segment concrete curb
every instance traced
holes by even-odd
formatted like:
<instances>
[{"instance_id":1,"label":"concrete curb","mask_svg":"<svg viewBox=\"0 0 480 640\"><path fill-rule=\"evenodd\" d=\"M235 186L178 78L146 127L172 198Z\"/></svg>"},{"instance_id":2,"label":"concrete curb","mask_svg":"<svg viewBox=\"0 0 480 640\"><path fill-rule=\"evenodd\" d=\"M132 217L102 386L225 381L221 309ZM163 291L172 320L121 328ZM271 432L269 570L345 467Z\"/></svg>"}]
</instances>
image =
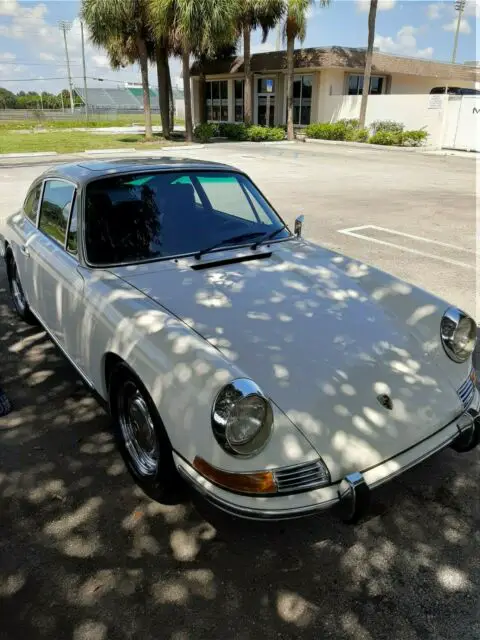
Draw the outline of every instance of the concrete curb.
<instances>
[{"instance_id":1,"label":"concrete curb","mask_svg":"<svg viewBox=\"0 0 480 640\"><path fill-rule=\"evenodd\" d=\"M311 144L335 145L340 146L357 148L399 152L414 153L423 153L436 150L436 147L428 147L424 146L414 147L403 147L383 145L345 141L325 140L305 138L304 142Z\"/></svg>"},{"instance_id":2,"label":"concrete curb","mask_svg":"<svg viewBox=\"0 0 480 640\"><path fill-rule=\"evenodd\" d=\"M87 155L113 155L121 153L121 154L126 153L137 153L137 149L127 148L115 149L103 149L85 150L83 153Z\"/></svg>"},{"instance_id":3,"label":"concrete curb","mask_svg":"<svg viewBox=\"0 0 480 640\"><path fill-rule=\"evenodd\" d=\"M48 157L57 156L59 152L26 152L24 153L14 153L0 154L0 160L4 159L15 158L19 158L42 157Z\"/></svg>"}]
</instances>

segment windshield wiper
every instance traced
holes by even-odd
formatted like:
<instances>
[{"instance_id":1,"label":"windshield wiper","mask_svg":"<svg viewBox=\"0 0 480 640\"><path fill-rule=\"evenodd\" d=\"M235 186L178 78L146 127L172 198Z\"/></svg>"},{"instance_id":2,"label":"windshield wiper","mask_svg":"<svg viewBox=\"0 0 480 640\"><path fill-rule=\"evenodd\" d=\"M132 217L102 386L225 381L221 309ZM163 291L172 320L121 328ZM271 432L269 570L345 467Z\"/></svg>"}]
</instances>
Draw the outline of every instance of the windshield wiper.
<instances>
[{"instance_id":1,"label":"windshield wiper","mask_svg":"<svg viewBox=\"0 0 480 640\"><path fill-rule=\"evenodd\" d=\"M256 249L259 245L267 242L275 237L282 231L288 227L285 223L283 225L274 231L269 234L265 234L262 238L252 245L252 249Z\"/></svg>"},{"instance_id":2,"label":"windshield wiper","mask_svg":"<svg viewBox=\"0 0 480 640\"><path fill-rule=\"evenodd\" d=\"M266 232L260 231L255 232L245 233L228 238L223 239L212 245L206 248L199 251L194 255L195 259L200 259L203 255L208 253L226 244L230 244L252 239L257 237L266 235Z\"/></svg>"}]
</instances>

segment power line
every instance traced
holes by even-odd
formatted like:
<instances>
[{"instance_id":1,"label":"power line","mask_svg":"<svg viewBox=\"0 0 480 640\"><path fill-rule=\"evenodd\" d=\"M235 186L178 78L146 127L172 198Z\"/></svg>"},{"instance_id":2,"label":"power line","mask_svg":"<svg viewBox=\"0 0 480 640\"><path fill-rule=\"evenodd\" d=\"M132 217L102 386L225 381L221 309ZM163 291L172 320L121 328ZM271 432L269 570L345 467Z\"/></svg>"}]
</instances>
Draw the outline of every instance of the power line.
<instances>
[{"instance_id":1,"label":"power line","mask_svg":"<svg viewBox=\"0 0 480 640\"><path fill-rule=\"evenodd\" d=\"M39 82L57 80L61 80L65 82L66 78L62 76L63 77L28 78L6 79L0 78L0 84L4 82L31 82L35 81ZM92 80L103 82L111 82L119 84L125 81L121 79L112 79L95 77L87 76L87 79ZM72 79L82 79L84 76L72 76Z\"/></svg>"}]
</instances>

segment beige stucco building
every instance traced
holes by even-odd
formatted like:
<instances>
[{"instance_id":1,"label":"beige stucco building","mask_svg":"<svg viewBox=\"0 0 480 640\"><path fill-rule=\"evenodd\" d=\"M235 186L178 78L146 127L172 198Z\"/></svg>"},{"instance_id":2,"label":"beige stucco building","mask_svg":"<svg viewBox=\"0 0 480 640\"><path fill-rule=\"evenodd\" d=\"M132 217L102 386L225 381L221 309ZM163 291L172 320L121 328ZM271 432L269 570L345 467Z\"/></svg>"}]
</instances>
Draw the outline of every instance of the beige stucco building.
<instances>
[{"instance_id":1,"label":"beige stucco building","mask_svg":"<svg viewBox=\"0 0 480 640\"><path fill-rule=\"evenodd\" d=\"M355 104L362 91L366 50L340 47L297 49L295 53L294 125L303 126L313 122L323 122L333 120L343 111L342 104ZM477 67L389 55L374 51L370 95L429 95L431 91L445 86L475 90L479 71ZM199 73L204 73L207 79L205 105L208 121L243 122L243 90L244 76L243 57L229 59L211 61L202 68L196 63L192 69L192 89L194 120L198 123L200 114ZM258 54L252 56L253 90L253 120L255 124L270 125L280 125L286 123L286 51Z\"/></svg>"}]
</instances>

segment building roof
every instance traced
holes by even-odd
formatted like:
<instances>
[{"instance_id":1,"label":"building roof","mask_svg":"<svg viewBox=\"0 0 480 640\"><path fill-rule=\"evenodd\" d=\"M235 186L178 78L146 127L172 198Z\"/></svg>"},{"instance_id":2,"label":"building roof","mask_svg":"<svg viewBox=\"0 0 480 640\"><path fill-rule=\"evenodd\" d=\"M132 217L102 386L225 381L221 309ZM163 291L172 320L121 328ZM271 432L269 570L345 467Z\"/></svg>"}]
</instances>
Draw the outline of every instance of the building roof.
<instances>
[{"instance_id":1,"label":"building roof","mask_svg":"<svg viewBox=\"0 0 480 640\"><path fill-rule=\"evenodd\" d=\"M373 56L372 71L376 73L393 74L393 73L471 81L476 81L478 77L478 69L466 65L454 64L408 57L390 55L374 51ZM295 49L295 68L339 68L364 70L366 49L332 46L334 47ZM267 71L286 70L287 64L285 51L266 52L252 55L251 69L253 73L259 73ZM206 75L244 73L243 56L234 58L213 60L204 64L203 70ZM192 75L199 75L200 68L198 62L192 66Z\"/></svg>"}]
</instances>

